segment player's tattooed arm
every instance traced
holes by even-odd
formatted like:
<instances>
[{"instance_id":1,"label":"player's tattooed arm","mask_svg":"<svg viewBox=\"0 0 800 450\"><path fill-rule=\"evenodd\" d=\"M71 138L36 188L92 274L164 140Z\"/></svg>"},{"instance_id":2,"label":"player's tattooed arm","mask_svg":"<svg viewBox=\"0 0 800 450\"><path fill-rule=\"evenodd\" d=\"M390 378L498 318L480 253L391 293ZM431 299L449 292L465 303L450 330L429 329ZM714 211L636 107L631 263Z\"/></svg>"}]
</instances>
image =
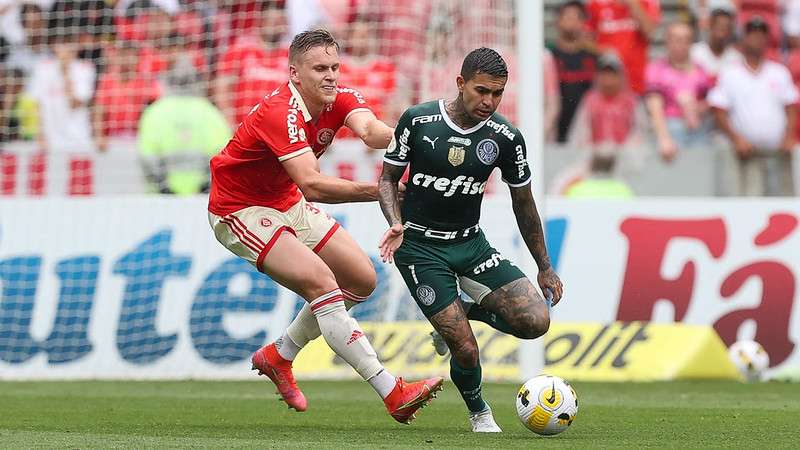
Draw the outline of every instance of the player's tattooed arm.
<instances>
[{"instance_id":1,"label":"player's tattooed arm","mask_svg":"<svg viewBox=\"0 0 800 450\"><path fill-rule=\"evenodd\" d=\"M522 236L539 269L537 280L543 292L548 289L553 293L553 304L557 304L561 298L563 291L562 283L552 267L545 243L542 223L532 193L530 183L523 186L510 188L513 210Z\"/></svg>"},{"instance_id":2,"label":"player's tattooed arm","mask_svg":"<svg viewBox=\"0 0 800 450\"><path fill-rule=\"evenodd\" d=\"M381 176L378 185L378 199L383 213L390 226L402 223L400 208L400 204L398 184L407 166L398 166L384 162Z\"/></svg>"},{"instance_id":3,"label":"player's tattooed arm","mask_svg":"<svg viewBox=\"0 0 800 450\"><path fill-rule=\"evenodd\" d=\"M383 213L389 223L390 227L384 234L379 243L380 254L383 262L392 262L394 253L402 244L404 231L400 210L400 203L398 182L404 173L406 166L398 166L384 162L381 176L378 185L378 199Z\"/></svg>"}]
</instances>

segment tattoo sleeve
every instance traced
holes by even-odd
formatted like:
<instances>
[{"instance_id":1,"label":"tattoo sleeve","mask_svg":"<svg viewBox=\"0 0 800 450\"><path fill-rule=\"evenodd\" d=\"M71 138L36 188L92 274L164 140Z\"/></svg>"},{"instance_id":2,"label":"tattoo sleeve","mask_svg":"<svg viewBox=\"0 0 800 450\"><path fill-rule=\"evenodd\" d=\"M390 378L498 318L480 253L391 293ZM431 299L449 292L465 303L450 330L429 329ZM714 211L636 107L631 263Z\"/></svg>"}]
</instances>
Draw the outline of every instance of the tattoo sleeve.
<instances>
[{"instance_id":1,"label":"tattoo sleeve","mask_svg":"<svg viewBox=\"0 0 800 450\"><path fill-rule=\"evenodd\" d=\"M532 256L535 260L540 271L547 270L551 265L549 256L547 252L542 224L531 190L530 184L519 187L510 187L513 209L520 232Z\"/></svg>"},{"instance_id":2,"label":"tattoo sleeve","mask_svg":"<svg viewBox=\"0 0 800 450\"><path fill-rule=\"evenodd\" d=\"M384 162L381 176L378 185L378 199L383 213L390 226L402 223L398 193L398 183L406 169L407 166L398 166Z\"/></svg>"}]
</instances>

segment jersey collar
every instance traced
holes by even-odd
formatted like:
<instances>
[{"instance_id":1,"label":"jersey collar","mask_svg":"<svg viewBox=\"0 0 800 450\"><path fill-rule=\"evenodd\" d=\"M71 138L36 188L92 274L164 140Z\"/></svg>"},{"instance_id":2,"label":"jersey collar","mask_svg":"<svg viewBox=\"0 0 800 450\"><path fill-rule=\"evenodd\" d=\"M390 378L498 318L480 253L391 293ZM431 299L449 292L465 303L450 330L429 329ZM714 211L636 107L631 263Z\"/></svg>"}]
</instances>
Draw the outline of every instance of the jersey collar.
<instances>
[{"instance_id":1,"label":"jersey collar","mask_svg":"<svg viewBox=\"0 0 800 450\"><path fill-rule=\"evenodd\" d=\"M289 81L288 85L291 92L292 96L297 102L303 115L305 121L310 122L312 118L300 94L295 87L291 81Z\"/></svg>"},{"instance_id":2,"label":"jersey collar","mask_svg":"<svg viewBox=\"0 0 800 450\"><path fill-rule=\"evenodd\" d=\"M485 124L491 117L491 116L485 120L480 122L474 126L468 129L463 129L454 123L447 113L445 108L444 99L440 99L439 104L440 112L445 123L453 130L463 135L470 134L478 130L485 125Z\"/></svg>"}]
</instances>

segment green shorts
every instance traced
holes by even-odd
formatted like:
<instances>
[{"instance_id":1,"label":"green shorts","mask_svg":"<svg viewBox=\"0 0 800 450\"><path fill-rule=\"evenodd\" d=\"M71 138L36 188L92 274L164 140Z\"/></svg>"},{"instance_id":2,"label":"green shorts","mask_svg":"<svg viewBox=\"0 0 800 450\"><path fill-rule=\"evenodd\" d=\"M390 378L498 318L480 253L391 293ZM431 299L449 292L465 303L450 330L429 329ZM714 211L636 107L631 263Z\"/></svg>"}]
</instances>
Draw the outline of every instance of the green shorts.
<instances>
[{"instance_id":1,"label":"green shorts","mask_svg":"<svg viewBox=\"0 0 800 450\"><path fill-rule=\"evenodd\" d=\"M415 239L407 232L401 247L395 252L394 261L412 295L425 316L431 317L455 301L460 296L459 288L478 304L489 293L515 280L525 277L522 271L490 245L481 231L472 238L459 243L435 242L428 240Z\"/></svg>"}]
</instances>

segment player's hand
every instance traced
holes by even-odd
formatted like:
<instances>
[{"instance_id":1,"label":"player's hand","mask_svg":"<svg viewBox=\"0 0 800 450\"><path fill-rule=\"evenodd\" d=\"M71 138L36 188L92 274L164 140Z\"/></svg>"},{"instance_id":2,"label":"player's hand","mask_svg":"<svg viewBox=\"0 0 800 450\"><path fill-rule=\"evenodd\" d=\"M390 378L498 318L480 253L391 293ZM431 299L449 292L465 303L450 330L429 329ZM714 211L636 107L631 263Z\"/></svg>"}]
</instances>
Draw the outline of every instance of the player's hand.
<instances>
[{"instance_id":1,"label":"player's hand","mask_svg":"<svg viewBox=\"0 0 800 450\"><path fill-rule=\"evenodd\" d=\"M379 245L381 258L383 262L392 262L394 253L401 245L403 241L403 237L404 229L402 224L395 224L387 230L381 239Z\"/></svg>"},{"instance_id":2,"label":"player's hand","mask_svg":"<svg viewBox=\"0 0 800 450\"><path fill-rule=\"evenodd\" d=\"M552 305L554 306L560 301L563 294L563 285L560 279L553 269L552 266L544 271L540 271L537 277L538 284L544 293L548 288L553 294Z\"/></svg>"}]
</instances>

